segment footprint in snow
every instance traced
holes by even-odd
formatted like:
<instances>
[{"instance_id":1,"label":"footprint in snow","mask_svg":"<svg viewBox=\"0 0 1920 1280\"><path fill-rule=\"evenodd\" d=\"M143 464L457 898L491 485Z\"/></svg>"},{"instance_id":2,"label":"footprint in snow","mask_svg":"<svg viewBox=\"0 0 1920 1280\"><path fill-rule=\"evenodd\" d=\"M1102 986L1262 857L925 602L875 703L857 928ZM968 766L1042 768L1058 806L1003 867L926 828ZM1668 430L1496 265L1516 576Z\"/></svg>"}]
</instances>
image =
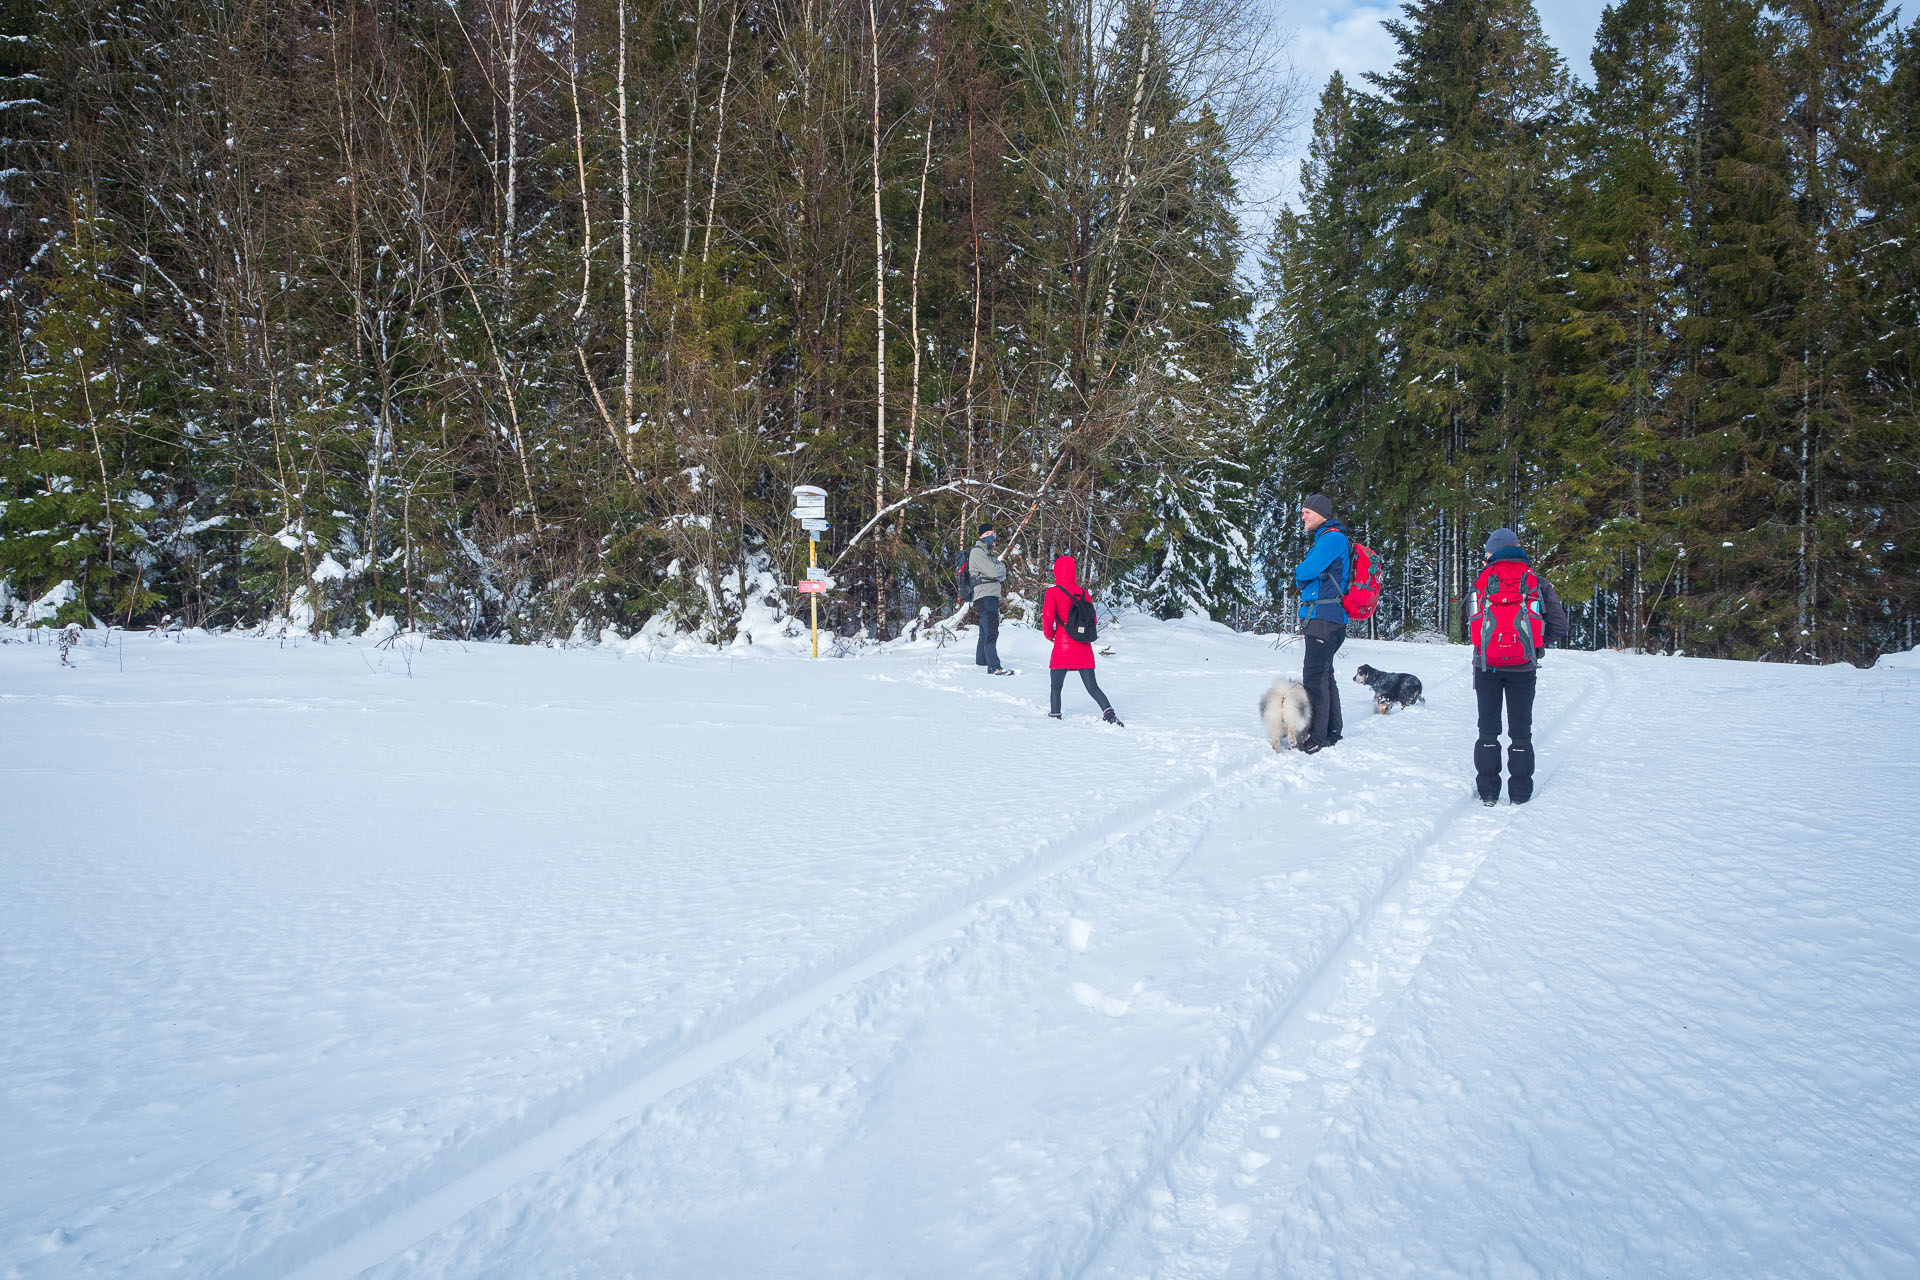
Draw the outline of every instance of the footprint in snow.
<instances>
[{"instance_id":1,"label":"footprint in snow","mask_svg":"<svg viewBox=\"0 0 1920 1280\"><path fill-rule=\"evenodd\" d=\"M1076 1001L1085 1007L1113 1017L1122 1016L1129 1012L1130 1004L1125 1001L1106 996L1090 985L1082 982L1075 982L1070 985L1070 993Z\"/></svg>"}]
</instances>

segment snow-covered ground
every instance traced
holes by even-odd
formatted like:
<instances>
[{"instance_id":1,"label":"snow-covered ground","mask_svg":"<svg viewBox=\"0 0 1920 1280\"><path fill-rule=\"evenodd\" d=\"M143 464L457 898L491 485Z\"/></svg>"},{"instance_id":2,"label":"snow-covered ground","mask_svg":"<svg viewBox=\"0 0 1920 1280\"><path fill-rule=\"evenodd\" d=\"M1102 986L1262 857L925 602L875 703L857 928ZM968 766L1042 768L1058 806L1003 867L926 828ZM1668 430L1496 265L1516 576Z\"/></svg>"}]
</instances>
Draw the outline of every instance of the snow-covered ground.
<instances>
[{"instance_id":1,"label":"snow-covered ground","mask_svg":"<svg viewBox=\"0 0 1920 1280\"><path fill-rule=\"evenodd\" d=\"M1487 811L1469 796L1473 714L1464 650L1350 641L1338 659L1419 674L1429 704L1384 718L1348 683L1349 739L1320 756L1274 755L1258 732L1255 699L1300 653L1211 625L1124 620L1099 675L1128 727L1102 727L1074 681L1064 724L1045 719L1045 644L1013 628L1001 646L1017 678L977 674L967 638L809 664L776 645L736 654L134 636L77 650L68 670L48 644L0 644L0 1275L325 1277L1462 1276L1916 1276L1920 1256L1920 659L1858 671L1555 652L1541 675L1537 801Z\"/></svg>"}]
</instances>

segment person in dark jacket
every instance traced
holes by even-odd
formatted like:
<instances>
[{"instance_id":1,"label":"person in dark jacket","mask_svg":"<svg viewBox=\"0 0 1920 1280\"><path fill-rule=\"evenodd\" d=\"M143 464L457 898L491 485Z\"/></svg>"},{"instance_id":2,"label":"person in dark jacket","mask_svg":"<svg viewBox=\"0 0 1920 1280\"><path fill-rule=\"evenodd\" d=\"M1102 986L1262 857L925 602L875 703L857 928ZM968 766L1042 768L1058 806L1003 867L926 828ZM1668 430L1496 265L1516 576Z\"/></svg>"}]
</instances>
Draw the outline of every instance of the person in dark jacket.
<instances>
[{"instance_id":1,"label":"person in dark jacket","mask_svg":"<svg viewBox=\"0 0 1920 1280\"><path fill-rule=\"evenodd\" d=\"M1537 654L1522 663L1490 667L1476 648L1473 681L1478 709L1478 736L1474 750L1477 792L1485 805L1497 804L1501 783L1500 739L1503 703L1508 736L1507 783L1509 799L1515 804L1525 804L1533 797L1535 762L1531 733L1539 660ZM1551 585L1537 573L1545 646L1563 642L1569 632L1568 615ZM1531 564L1514 531L1501 527L1488 536L1483 549L1488 567L1507 561Z\"/></svg>"},{"instance_id":2,"label":"person in dark jacket","mask_svg":"<svg viewBox=\"0 0 1920 1280\"><path fill-rule=\"evenodd\" d=\"M1303 500L1301 514L1304 529L1314 537L1309 552L1294 572L1300 591L1305 650L1302 678L1313 711L1310 731L1298 742L1298 749L1311 753L1338 742L1344 734L1338 684L1332 669L1333 658L1345 640L1347 615L1341 603L1352 571L1351 545L1341 522L1334 519L1332 502L1325 494L1312 494Z\"/></svg>"},{"instance_id":3,"label":"person in dark jacket","mask_svg":"<svg viewBox=\"0 0 1920 1280\"><path fill-rule=\"evenodd\" d=\"M1011 674L1002 669L997 649L1002 591L1007 574L1004 564L992 553L996 535L991 524L981 525L977 543L970 552L968 566L972 581L973 604L979 620L975 663L994 675Z\"/></svg>"},{"instance_id":4,"label":"person in dark jacket","mask_svg":"<svg viewBox=\"0 0 1920 1280\"><path fill-rule=\"evenodd\" d=\"M1050 663L1050 718L1060 719L1062 690L1068 671L1078 671L1086 690L1100 707L1105 722L1124 727L1094 678L1095 656L1091 644L1073 637L1067 627L1068 615L1074 600L1088 598L1077 582L1077 564L1071 555L1061 555L1053 562L1054 585L1047 590L1043 600L1042 623L1043 635L1054 643Z\"/></svg>"}]
</instances>

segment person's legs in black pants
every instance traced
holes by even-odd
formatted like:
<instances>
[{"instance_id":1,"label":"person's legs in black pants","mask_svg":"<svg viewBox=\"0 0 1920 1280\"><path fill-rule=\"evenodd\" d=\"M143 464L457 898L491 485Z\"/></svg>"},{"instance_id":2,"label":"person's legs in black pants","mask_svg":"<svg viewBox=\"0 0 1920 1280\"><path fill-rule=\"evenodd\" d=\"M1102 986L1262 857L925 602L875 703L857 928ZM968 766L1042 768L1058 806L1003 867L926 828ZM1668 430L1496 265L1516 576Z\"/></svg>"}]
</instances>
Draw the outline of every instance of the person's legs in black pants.
<instances>
[{"instance_id":1,"label":"person's legs in black pants","mask_svg":"<svg viewBox=\"0 0 1920 1280\"><path fill-rule=\"evenodd\" d=\"M1531 735L1532 714L1537 684L1537 669L1505 673L1508 736L1510 743L1507 762L1509 799L1516 804L1524 804L1530 800L1533 790L1535 758Z\"/></svg>"},{"instance_id":2,"label":"person's legs in black pants","mask_svg":"<svg viewBox=\"0 0 1920 1280\"><path fill-rule=\"evenodd\" d=\"M1483 802L1498 799L1501 779L1500 744L1503 704L1510 743L1507 762L1509 798L1515 803L1526 803L1532 796L1534 767L1531 726L1538 671L1481 671L1475 671L1474 682L1478 713L1478 739L1475 744L1476 789Z\"/></svg>"},{"instance_id":3,"label":"person's legs in black pants","mask_svg":"<svg viewBox=\"0 0 1920 1280\"><path fill-rule=\"evenodd\" d=\"M974 601L979 620L979 630L976 648L976 663L994 671L1001 667L997 652L997 638L1000 620L1000 601L998 597L986 596Z\"/></svg>"},{"instance_id":4,"label":"person's legs in black pants","mask_svg":"<svg viewBox=\"0 0 1920 1280\"><path fill-rule=\"evenodd\" d=\"M1324 745L1329 746L1337 744L1345 734L1339 682L1332 669L1330 651L1328 673L1326 683L1329 707ZM1345 629L1342 625L1330 649L1336 652L1344 642Z\"/></svg>"},{"instance_id":5,"label":"person's legs in black pants","mask_svg":"<svg viewBox=\"0 0 1920 1280\"><path fill-rule=\"evenodd\" d=\"M1308 619L1304 630L1305 642L1302 683L1308 694L1312 711L1311 738L1322 746L1330 745L1342 736L1343 726L1338 687L1332 668L1333 658L1343 643L1345 636L1345 624L1322 619Z\"/></svg>"},{"instance_id":6,"label":"person's legs in black pants","mask_svg":"<svg viewBox=\"0 0 1920 1280\"><path fill-rule=\"evenodd\" d=\"M1499 672L1487 670L1475 670L1473 679L1478 715L1478 735L1473 752L1476 775L1476 789L1481 801L1490 803L1498 799L1501 781L1499 736L1502 728L1502 704L1504 689Z\"/></svg>"},{"instance_id":7,"label":"person's legs in black pants","mask_svg":"<svg viewBox=\"0 0 1920 1280\"><path fill-rule=\"evenodd\" d=\"M1061 711L1061 699L1065 678L1069 673L1068 669L1050 669L1050 714L1058 717ZM1087 691L1099 706L1103 714L1111 710L1110 703L1098 686L1093 669L1080 669L1079 674Z\"/></svg>"}]
</instances>

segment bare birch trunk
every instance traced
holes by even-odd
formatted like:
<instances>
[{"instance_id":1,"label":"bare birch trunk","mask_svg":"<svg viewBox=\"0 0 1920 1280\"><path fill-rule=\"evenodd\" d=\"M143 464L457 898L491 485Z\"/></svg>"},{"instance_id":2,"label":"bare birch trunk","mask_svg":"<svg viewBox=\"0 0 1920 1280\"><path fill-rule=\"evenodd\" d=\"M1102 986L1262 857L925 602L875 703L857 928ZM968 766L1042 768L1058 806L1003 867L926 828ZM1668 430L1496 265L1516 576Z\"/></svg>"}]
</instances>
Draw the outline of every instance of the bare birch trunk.
<instances>
[{"instance_id":1,"label":"bare birch trunk","mask_svg":"<svg viewBox=\"0 0 1920 1280\"><path fill-rule=\"evenodd\" d=\"M592 225L584 150L584 129L579 97L577 64L578 0L575 0L570 25L568 71L570 99L573 114L576 166L582 221L582 281L579 301L573 316L576 325L583 316L588 302L591 284Z\"/></svg>"},{"instance_id":2,"label":"bare birch trunk","mask_svg":"<svg viewBox=\"0 0 1920 1280\"><path fill-rule=\"evenodd\" d=\"M694 140L697 135L697 117L699 98L699 74L704 21L705 0L698 0L696 11L696 26L690 80L690 95L687 136L688 144L683 193L683 222L680 252L683 267L690 246L694 161L697 150Z\"/></svg>"},{"instance_id":3,"label":"bare birch trunk","mask_svg":"<svg viewBox=\"0 0 1920 1280\"><path fill-rule=\"evenodd\" d=\"M507 0L506 9L508 21L506 63L507 87L507 174L505 194L504 237L502 247L502 320L511 315L513 284L514 253L517 233L518 83L520 32L519 0Z\"/></svg>"},{"instance_id":4,"label":"bare birch trunk","mask_svg":"<svg viewBox=\"0 0 1920 1280\"><path fill-rule=\"evenodd\" d=\"M919 326L918 293L922 255L926 194L930 167L933 118L929 109L923 155L923 163L917 197L914 254L910 278L910 337L913 349L913 357L909 406L909 432L905 450L902 485L903 492L910 489L913 457L917 439L917 419L921 393L921 375L922 357ZM894 542L897 553L904 532L904 512L896 527Z\"/></svg>"},{"instance_id":5,"label":"bare birch trunk","mask_svg":"<svg viewBox=\"0 0 1920 1280\"><path fill-rule=\"evenodd\" d=\"M879 40L876 0L868 0L872 50L871 168L872 172L876 276L875 281L876 383L876 465L875 512L880 512L885 507L886 391L884 231L881 200L881 166ZM876 618L878 626L883 628L885 619L885 590L876 573Z\"/></svg>"},{"instance_id":6,"label":"bare birch trunk","mask_svg":"<svg viewBox=\"0 0 1920 1280\"><path fill-rule=\"evenodd\" d=\"M616 0L618 49L617 80L618 135L620 147L621 216L621 279L624 321L623 340L622 429L625 436L626 454L630 461L633 457L635 360L634 292L632 270L631 227L631 191L629 149L629 124L627 94L628 46L626 30L626 0Z\"/></svg>"},{"instance_id":7,"label":"bare birch trunk","mask_svg":"<svg viewBox=\"0 0 1920 1280\"><path fill-rule=\"evenodd\" d=\"M409 632L416 630L412 576L412 552L410 514L411 485L406 483L403 477L403 504L402 521L403 543L403 574Z\"/></svg>"},{"instance_id":8,"label":"bare birch trunk","mask_svg":"<svg viewBox=\"0 0 1920 1280\"><path fill-rule=\"evenodd\" d=\"M701 260L703 268L708 264L714 228L724 132L726 125L727 100L734 55L734 40L740 6L736 1L730 20L725 61L717 113L718 118L715 133L709 195L707 203ZM700 288L700 295L703 300L706 284L703 272Z\"/></svg>"},{"instance_id":9,"label":"bare birch trunk","mask_svg":"<svg viewBox=\"0 0 1920 1280\"><path fill-rule=\"evenodd\" d=\"M570 39L568 71L570 95L574 118L574 136L582 222L582 279L580 299L573 317L577 323L583 315L589 299L591 282L592 226L584 148L584 133L577 82L577 37L578 7L576 2ZM584 349L576 338L574 349L593 401L631 478L635 480L633 436L616 423L592 374ZM629 333L631 322L631 296L629 291Z\"/></svg>"},{"instance_id":10,"label":"bare birch trunk","mask_svg":"<svg viewBox=\"0 0 1920 1280\"><path fill-rule=\"evenodd\" d=\"M977 194L977 169L974 148L973 105L970 100L968 123L969 189L969 215L972 246L973 302L967 379L964 406L964 420L966 435L966 475L970 480L974 475L975 403L975 384L979 353L982 303L979 224Z\"/></svg>"},{"instance_id":11,"label":"bare birch trunk","mask_svg":"<svg viewBox=\"0 0 1920 1280\"><path fill-rule=\"evenodd\" d=\"M357 87L354 83L354 54L359 6L349 8L349 24L344 43L336 30L333 48L336 119L341 138L344 180L348 199L354 345L354 368L363 375L368 359L364 272L357 153ZM381 402L372 445L365 541L371 585L377 599L380 590L381 562L378 545L379 507L383 459L390 427L390 383L383 348L376 357L380 364ZM340 64L343 43L346 63Z\"/></svg>"},{"instance_id":12,"label":"bare birch trunk","mask_svg":"<svg viewBox=\"0 0 1920 1280\"><path fill-rule=\"evenodd\" d=\"M110 573L113 559L114 527L110 483L96 415L91 404L88 372L76 349L75 362L84 408L102 482L102 498L106 527L105 561Z\"/></svg>"}]
</instances>

